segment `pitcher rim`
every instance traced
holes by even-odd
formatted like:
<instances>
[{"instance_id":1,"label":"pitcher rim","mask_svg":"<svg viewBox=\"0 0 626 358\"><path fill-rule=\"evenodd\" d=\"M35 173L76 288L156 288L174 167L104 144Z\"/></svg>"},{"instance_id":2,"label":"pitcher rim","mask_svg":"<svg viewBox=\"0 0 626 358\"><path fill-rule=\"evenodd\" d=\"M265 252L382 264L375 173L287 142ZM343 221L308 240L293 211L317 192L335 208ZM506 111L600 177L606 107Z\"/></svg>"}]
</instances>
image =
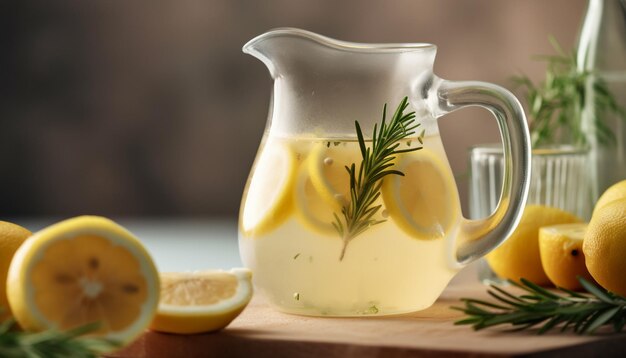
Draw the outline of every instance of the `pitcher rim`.
<instances>
[{"instance_id":1,"label":"pitcher rim","mask_svg":"<svg viewBox=\"0 0 626 358\"><path fill-rule=\"evenodd\" d=\"M290 35L308 39L332 48L345 51L360 52L385 52L394 53L414 51L436 50L436 45L428 43L363 43L339 40L315 33L310 31L297 28L286 27L275 28L255 37L247 42L241 50L245 53L250 53L254 44L272 37Z\"/></svg>"}]
</instances>

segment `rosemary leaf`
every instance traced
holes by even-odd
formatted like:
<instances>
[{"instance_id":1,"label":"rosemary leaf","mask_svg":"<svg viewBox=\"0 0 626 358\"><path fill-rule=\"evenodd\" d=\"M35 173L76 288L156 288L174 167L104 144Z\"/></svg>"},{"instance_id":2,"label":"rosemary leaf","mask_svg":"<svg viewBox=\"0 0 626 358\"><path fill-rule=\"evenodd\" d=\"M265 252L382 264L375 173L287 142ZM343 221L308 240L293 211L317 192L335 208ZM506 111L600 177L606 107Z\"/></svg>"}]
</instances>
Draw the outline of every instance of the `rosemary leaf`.
<instances>
[{"instance_id":1,"label":"rosemary leaf","mask_svg":"<svg viewBox=\"0 0 626 358\"><path fill-rule=\"evenodd\" d=\"M458 325L470 325L476 330L501 325L510 325L516 327L514 331L530 329L541 324L536 334L542 334L560 326L560 332L571 330L579 334L591 334L601 327L611 328L615 332L621 332L626 324L626 298L607 291L580 277L578 279L586 292L580 293L560 288L550 291L522 278L519 282L509 281L512 285L524 290L525 294L517 296L501 288L493 286L488 292L497 302L492 302L469 298L462 298L463 307L451 307L462 312L467 316L454 323Z\"/></svg>"},{"instance_id":2,"label":"rosemary leaf","mask_svg":"<svg viewBox=\"0 0 626 358\"><path fill-rule=\"evenodd\" d=\"M605 81L592 71L579 71L577 65L576 52L567 53L562 49L554 38L550 36L550 40L557 54L552 56L535 56L540 60L547 62L544 80L537 84L533 83L526 75L512 77L512 82L523 90L530 122L531 141L533 147L548 144L561 144L586 145L589 137L595 137L600 144L607 146L615 144L615 135L606 122L607 116L613 114L622 120L626 121L626 109L620 107ZM590 133L583 132L583 110L586 104L588 96L593 96L592 100L595 111L590 119L591 126ZM591 81L591 92L586 84Z\"/></svg>"},{"instance_id":3,"label":"rosemary leaf","mask_svg":"<svg viewBox=\"0 0 626 358\"><path fill-rule=\"evenodd\" d=\"M341 216L335 213L333 225L343 241L343 245L339 260L343 259L349 242L372 226L385 222L374 217L381 208L381 205L374 205L379 197L383 177L390 175L405 175L400 171L391 168L397 155L418 150L422 147L403 149L398 149L401 141L415 134L414 130L421 125L415 122L415 112L404 113L409 104L405 96L396 109L393 116L388 123L386 119L387 105L383 105L382 121L374 125L372 133L372 142L370 148L366 144L365 137L359 122L355 121L356 134L362 159L357 171L356 162L346 167L350 180L350 201L342 206ZM421 143L425 132L423 130L417 140Z\"/></svg>"}]
</instances>

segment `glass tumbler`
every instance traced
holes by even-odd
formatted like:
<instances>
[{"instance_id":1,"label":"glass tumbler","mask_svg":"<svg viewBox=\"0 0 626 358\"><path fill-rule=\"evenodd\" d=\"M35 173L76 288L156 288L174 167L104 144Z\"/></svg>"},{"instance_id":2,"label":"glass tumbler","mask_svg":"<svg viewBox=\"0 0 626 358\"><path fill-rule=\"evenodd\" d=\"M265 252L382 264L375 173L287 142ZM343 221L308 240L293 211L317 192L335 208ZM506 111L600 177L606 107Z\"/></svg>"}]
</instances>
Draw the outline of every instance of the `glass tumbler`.
<instances>
[{"instance_id":1,"label":"glass tumbler","mask_svg":"<svg viewBox=\"0 0 626 358\"><path fill-rule=\"evenodd\" d=\"M589 219L591 212L591 194L588 150L566 145L556 145L532 149L530 189L526 205L534 204L558 208L576 215L585 220ZM469 151L469 169L470 173L469 190L469 215L473 220L489 216L497 205L501 195L504 167L502 146L498 144L486 144L472 147ZM491 270L483 258L479 264L479 279L484 283L504 283Z\"/></svg>"}]
</instances>

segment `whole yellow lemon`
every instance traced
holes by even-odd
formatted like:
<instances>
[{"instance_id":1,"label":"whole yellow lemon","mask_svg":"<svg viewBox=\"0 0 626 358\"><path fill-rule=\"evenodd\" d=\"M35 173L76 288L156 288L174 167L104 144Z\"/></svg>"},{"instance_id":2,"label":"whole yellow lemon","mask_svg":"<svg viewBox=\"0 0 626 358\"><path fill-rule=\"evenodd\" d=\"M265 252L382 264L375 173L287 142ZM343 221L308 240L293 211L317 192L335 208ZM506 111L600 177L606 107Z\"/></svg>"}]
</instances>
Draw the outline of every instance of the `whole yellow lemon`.
<instances>
[{"instance_id":1,"label":"whole yellow lemon","mask_svg":"<svg viewBox=\"0 0 626 358\"><path fill-rule=\"evenodd\" d=\"M561 224L581 222L580 218L568 212L556 208L539 205L527 205L518 226L511 236L501 245L486 256L487 262L494 272L500 277L517 281L521 278L525 278L539 285L550 285L551 282L544 270L541 262L538 238L540 227Z\"/></svg>"},{"instance_id":2,"label":"whole yellow lemon","mask_svg":"<svg viewBox=\"0 0 626 358\"><path fill-rule=\"evenodd\" d=\"M8 270L12 259L16 251L21 245L32 233L28 230L18 225L0 220L0 306L3 310L0 314L0 320L3 320L11 316L11 313L6 293L6 283Z\"/></svg>"},{"instance_id":3,"label":"whole yellow lemon","mask_svg":"<svg viewBox=\"0 0 626 358\"><path fill-rule=\"evenodd\" d=\"M606 289L621 295L626 296L626 256L626 200L616 200L605 205L595 212L588 226L583 243L583 249L586 259L586 265L593 278Z\"/></svg>"},{"instance_id":4,"label":"whole yellow lemon","mask_svg":"<svg viewBox=\"0 0 626 358\"><path fill-rule=\"evenodd\" d=\"M596 203L593 213L593 215L606 205L614 201L619 200L626 200L626 179L613 185L606 190L600 197Z\"/></svg>"}]
</instances>

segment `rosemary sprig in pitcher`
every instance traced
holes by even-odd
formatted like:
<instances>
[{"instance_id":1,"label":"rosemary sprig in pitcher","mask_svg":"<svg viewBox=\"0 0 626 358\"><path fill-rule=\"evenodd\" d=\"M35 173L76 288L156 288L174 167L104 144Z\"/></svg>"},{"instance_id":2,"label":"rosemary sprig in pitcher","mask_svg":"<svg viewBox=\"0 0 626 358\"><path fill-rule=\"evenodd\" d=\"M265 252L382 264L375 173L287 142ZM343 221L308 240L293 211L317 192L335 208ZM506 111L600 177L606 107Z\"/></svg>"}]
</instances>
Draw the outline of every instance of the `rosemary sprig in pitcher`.
<instances>
[{"instance_id":1,"label":"rosemary sprig in pitcher","mask_svg":"<svg viewBox=\"0 0 626 358\"><path fill-rule=\"evenodd\" d=\"M396 155L421 149L422 147L399 149L400 141L414 134L416 128L421 125L415 122L415 112L404 113L409 104L408 98L404 97L390 121L386 124L386 103L383 109L382 120L379 127L376 123L373 130L371 147L367 147L359 122L355 121L356 132L362 160L357 169L356 163L345 167L350 178L350 200L341 208L341 217L335 212L333 225L343 240L343 245L339 260L344 258L347 246L349 242L372 226L382 223L386 219L378 219L374 217L381 207L375 203L379 197L383 177L390 175L405 175L400 171L392 169ZM423 131L417 139L422 143Z\"/></svg>"},{"instance_id":2,"label":"rosemary sprig in pitcher","mask_svg":"<svg viewBox=\"0 0 626 358\"><path fill-rule=\"evenodd\" d=\"M488 293L498 301L492 302L470 298L463 298L464 307L451 307L464 313L469 317L456 322L457 325L470 325L476 330L501 325L512 325L516 331L535 327L539 327L537 333L542 334L556 327L560 327L561 332L571 329L578 334L592 333L602 326L610 326L614 332L621 332L626 324L626 298L612 293L598 287L582 278L578 278L587 293L580 293L561 288L556 291L548 290L522 278L520 283L508 281L513 285L524 290L523 294L515 295L496 286L492 285Z\"/></svg>"}]
</instances>

